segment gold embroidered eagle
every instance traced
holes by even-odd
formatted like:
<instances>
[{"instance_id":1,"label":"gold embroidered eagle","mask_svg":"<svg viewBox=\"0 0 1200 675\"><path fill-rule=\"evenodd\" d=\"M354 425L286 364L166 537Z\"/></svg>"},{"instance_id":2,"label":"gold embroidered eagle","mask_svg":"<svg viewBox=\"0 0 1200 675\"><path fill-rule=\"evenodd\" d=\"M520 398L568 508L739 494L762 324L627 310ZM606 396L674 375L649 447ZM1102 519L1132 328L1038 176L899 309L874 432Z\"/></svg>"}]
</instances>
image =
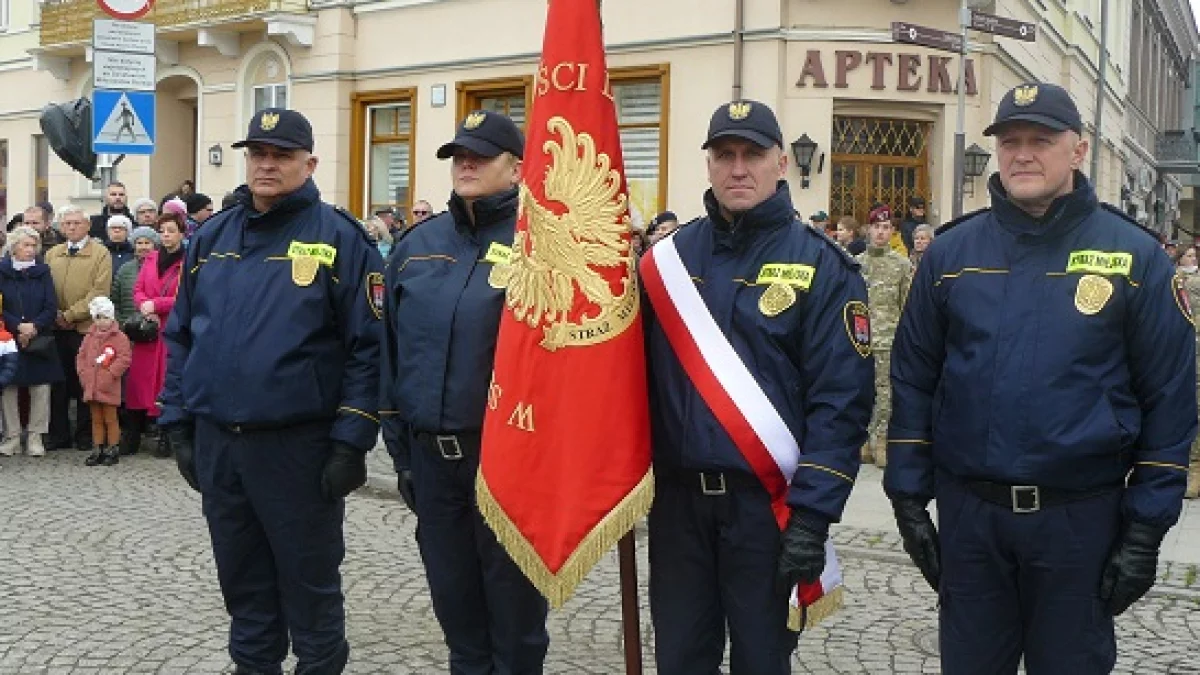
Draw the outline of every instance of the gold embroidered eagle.
<instances>
[{"instance_id":1,"label":"gold embroidered eagle","mask_svg":"<svg viewBox=\"0 0 1200 675\"><path fill-rule=\"evenodd\" d=\"M595 267L626 267L632 272L631 252L627 236L629 225L626 195L621 191L622 179L606 153L598 152L593 138L587 133L577 134L566 119L556 116L547 121L547 130L561 137L562 143L547 139L542 148L551 156L544 182L545 199L564 205L565 209L561 216L539 203L525 185L521 185L520 208L527 217L527 229L516 233L511 261L512 270L507 287L506 303L517 319L534 328L545 323L552 326L565 323L575 303L576 288L605 315L630 291L630 277L626 274L623 293L615 296L609 282Z\"/></svg>"}]
</instances>

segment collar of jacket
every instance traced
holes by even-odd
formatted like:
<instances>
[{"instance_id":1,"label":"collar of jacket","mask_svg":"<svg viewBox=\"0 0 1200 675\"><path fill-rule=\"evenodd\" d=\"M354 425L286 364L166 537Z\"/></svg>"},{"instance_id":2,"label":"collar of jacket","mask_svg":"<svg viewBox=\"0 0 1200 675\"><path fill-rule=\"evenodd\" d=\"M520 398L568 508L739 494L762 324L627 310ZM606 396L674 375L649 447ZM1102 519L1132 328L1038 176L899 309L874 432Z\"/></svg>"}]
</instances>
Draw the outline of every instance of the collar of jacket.
<instances>
[{"instance_id":1,"label":"collar of jacket","mask_svg":"<svg viewBox=\"0 0 1200 675\"><path fill-rule=\"evenodd\" d=\"M886 255L891 250L890 245L886 245L877 247L868 244L866 252L869 256L874 256L881 257Z\"/></svg>"},{"instance_id":2,"label":"collar of jacket","mask_svg":"<svg viewBox=\"0 0 1200 675\"><path fill-rule=\"evenodd\" d=\"M0 274L13 278L24 276L36 278L41 277L49 271L49 267L41 260L40 256L35 260L35 264L31 267L24 271L17 271L13 265L13 260L10 254L0 259Z\"/></svg>"},{"instance_id":3,"label":"collar of jacket","mask_svg":"<svg viewBox=\"0 0 1200 675\"><path fill-rule=\"evenodd\" d=\"M475 233L497 223L514 220L517 212L519 188L514 187L495 194L474 200L470 207L474 217L474 225L468 214L466 201L454 192L451 196L447 206L455 222L456 229L465 236L473 238Z\"/></svg>"},{"instance_id":4,"label":"collar of jacket","mask_svg":"<svg viewBox=\"0 0 1200 675\"><path fill-rule=\"evenodd\" d=\"M779 180L775 193L753 208L741 214L731 223L722 215L720 207L711 188L705 192L704 203L707 214L714 226L713 231L714 243L719 248L737 249L755 238L759 232L766 232L792 223L796 218L787 181Z\"/></svg>"},{"instance_id":5,"label":"collar of jacket","mask_svg":"<svg viewBox=\"0 0 1200 675\"><path fill-rule=\"evenodd\" d=\"M110 206L106 205L102 207L101 216L106 220L113 215L124 215L133 221L133 216L128 207L124 207L118 210L111 210Z\"/></svg>"},{"instance_id":6,"label":"collar of jacket","mask_svg":"<svg viewBox=\"0 0 1200 675\"><path fill-rule=\"evenodd\" d=\"M110 251L118 253L131 252L134 250L129 241L119 242L106 241L105 244Z\"/></svg>"},{"instance_id":7,"label":"collar of jacket","mask_svg":"<svg viewBox=\"0 0 1200 675\"><path fill-rule=\"evenodd\" d=\"M253 206L253 197L247 185L240 186L235 192L239 202L245 206L249 214L247 225L251 227L270 227L284 222L292 215L307 208L320 200L320 193L311 176L296 190L280 199L264 213L257 212Z\"/></svg>"},{"instance_id":8,"label":"collar of jacket","mask_svg":"<svg viewBox=\"0 0 1200 675\"><path fill-rule=\"evenodd\" d=\"M1022 210L1010 200L1000 181L998 172L991 176L988 185L991 196L992 211L1001 227L1013 234L1037 240L1049 240L1068 233L1099 208L1099 202L1091 185L1081 172L1075 170L1073 191L1055 199L1041 218L1036 218Z\"/></svg>"}]
</instances>

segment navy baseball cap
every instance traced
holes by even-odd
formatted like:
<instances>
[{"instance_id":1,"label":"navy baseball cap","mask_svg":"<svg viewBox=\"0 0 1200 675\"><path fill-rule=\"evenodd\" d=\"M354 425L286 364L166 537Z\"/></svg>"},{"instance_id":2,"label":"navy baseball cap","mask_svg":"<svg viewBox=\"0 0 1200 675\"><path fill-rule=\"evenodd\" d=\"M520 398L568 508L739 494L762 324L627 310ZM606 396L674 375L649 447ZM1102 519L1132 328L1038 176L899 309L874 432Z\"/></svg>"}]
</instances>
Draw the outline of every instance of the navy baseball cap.
<instances>
[{"instance_id":1,"label":"navy baseball cap","mask_svg":"<svg viewBox=\"0 0 1200 675\"><path fill-rule=\"evenodd\" d=\"M453 140L441 146L435 155L440 159L450 158L456 149L461 147L481 156L490 158L497 156L506 151L522 159L525 143L523 134L509 117L499 113L477 110L468 114L460 124Z\"/></svg>"},{"instance_id":2,"label":"navy baseball cap","mask_svg":"<svg viewBox=\"0 0 1200 675\"><path fill-rule=\"evenodd\" d=\"M1056 131L1072 130L1078 133L1082 130L1081 116L1075 103L1069 93L1058 85L1034 82L1017 86L1005 94L1000 103L993 123L984 130L985 137L995 135L1004 124L1017 121L1024 121L1041 125Z\"/></svg>"},{"instance_id":3,"label":"navy baseball cap","mask_svg":"<svg viewBox=\"0 0 1200 675\"><path fill-rule=\"evenodd\" d=\"M260 143L288 149L302 149L312 153L314 145L312 126L304 116L297 111L278 108L267 108L255 113L250 123L246 138L232 144L232 148L241 148L253 143Z\"/></svg>"},{"instance_id":4,"label":"navy baseball cap","mask_svg":"<svg viewBox=\"0 0 1200 675\"><path fill-rule=\"evenodd\" d=\"M733 136L746 139L764 148L774 146L783 147L782 134L779 124L774 113L769 106L759 102L750 100L738 100L721 106L713 114L711 118L706 141L700 148L707 149L718 138Z\"/></svg>"}]
</instances>

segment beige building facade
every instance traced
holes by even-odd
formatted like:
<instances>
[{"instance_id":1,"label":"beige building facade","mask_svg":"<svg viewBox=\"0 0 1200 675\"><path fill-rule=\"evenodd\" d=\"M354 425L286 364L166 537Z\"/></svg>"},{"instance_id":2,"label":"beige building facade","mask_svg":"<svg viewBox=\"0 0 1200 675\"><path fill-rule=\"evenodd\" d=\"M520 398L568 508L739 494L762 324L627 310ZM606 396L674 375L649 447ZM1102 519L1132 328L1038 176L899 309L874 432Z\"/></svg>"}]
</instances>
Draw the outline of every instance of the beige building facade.
<instances>
[{"instance_id":1,"label":"beige building facade","mask_svg":"<svg viewBox=\"0 0 1200 675\"><path fill-rule=\"evenodd\" d=\"M229 145L240 137L255 108L284 104L310 117L316 131L317 181L326 199L346 206L361 217L390 204L407 210L417 198L442 205L450 190L449 167L433 155L469 109L503 110L524 124L535 87L571 85L570 68L537 74L546 0L204 0L160 0L146 19L158 24L158 147L153 157L127 157L115 172L134 196L161 197L187 178L216 200L244 180L244 161ZM760 100L777 110L787 143L806 136L817 144L807 177L794 165L788 175L797 209L803 216L819 210L864 218L873 201L888 202L899 210L916 194L928 198L933 222L950 219L959 58L953 54L891 41L891 21L903 21L957 31L958 1L936 0L603 0L612 95L617 107L636 223L670 208L685 219L700 215L707 174L701 145L712 109L736 96ZM101 183L80 177L46 152L36 118L41 105L89 95L91 87L91 19L98 14L94 0L50 0L33 13L18 65L0 72L0 90L28 94L0 99L0 142L7 152L4 186L11 212L43 195L56 204L74 202L97 208ZM972 32L968 45L965 141L994 153L992 140L981 136L1005 90L1027 80L1062 83L1074 94L1089 127L1096 118L1099 42L1095 0L998 0L972 3L983 10L1036 23L1039 39L1031 44ZM1129 34L1118 19L1110 24L1109 61L1102 100L1099 191L1103 199L1119 203L1124 177ZM967 181L966 211L986 205L991 160L983 176ZM1107 0L1114 17L1129 16L1132 0ZM18 46L0 33L0 59Z\"/></svg>"}]
</instances>

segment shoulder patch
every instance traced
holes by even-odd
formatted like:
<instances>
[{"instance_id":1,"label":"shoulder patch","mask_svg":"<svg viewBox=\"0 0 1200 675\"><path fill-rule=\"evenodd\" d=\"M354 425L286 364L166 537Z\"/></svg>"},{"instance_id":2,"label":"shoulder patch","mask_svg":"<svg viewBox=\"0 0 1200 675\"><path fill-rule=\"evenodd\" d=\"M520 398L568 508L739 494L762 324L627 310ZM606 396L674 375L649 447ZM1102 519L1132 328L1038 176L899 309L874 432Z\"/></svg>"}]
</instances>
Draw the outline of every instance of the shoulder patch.
<instances>
[{"instance_id":1,"label":"shoulder patch","mask_svg":"<svg viewBox=\"0 0 1200 675\"><path fill-rule=\"evenodd\" d=\"M797 219L797 222L801 228L812 236L819 239L828 247L833 249L837 254L837 259L841 261L848 269L858 270L861 266L859 261L822 230L818 230L803 223Z\"/></svg>"},{"instance_id":2,"label":"shoulder patch","mask_svg":"<svg viewBox=\"0 0 1200 675\"><path fill-rule=\"evenodd\" d=\"M957 218L950 221L935 229L935 237L941 235L956 226L976 216L984 213L990 211L990 207L985 207L974 211L966 213Z\"/></svg>"},{"instance_id":3,"label":"shoulder patch","mask_svg":"<svg viewBox=\"0 0 1200 675\"><path fill-rule=\"evenodd\" d=\"M872 355L871 346L871 335L869 311L867 305L859 300L852 300L843 307L843 318L847 335L852 345L863 358L868 358Z\"/></svg>"},{"instance_id":4,"label":"shoulder patch","mask_svg":"<svg viewBox=\"0 0 1200 675\"><path fill-rule=\"evenodd\" d=\"M1110 203L1101 202L1100 205L1102 209L1118 217L1126 223L1131 225L1153 238L1156 243L1160 243L1159 235L1160 234L1139 223L1126 213Z\"/></svg>"}]
</instances>

